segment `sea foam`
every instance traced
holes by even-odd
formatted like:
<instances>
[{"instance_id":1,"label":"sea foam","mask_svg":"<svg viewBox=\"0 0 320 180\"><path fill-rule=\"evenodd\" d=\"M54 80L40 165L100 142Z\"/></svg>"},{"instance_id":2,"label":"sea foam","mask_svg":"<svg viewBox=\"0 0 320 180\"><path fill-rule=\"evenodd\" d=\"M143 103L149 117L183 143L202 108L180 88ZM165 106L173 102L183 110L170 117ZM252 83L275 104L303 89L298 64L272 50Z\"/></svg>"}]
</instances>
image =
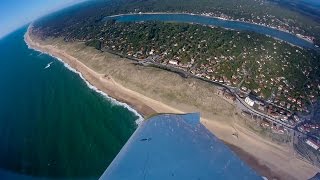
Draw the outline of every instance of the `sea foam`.
<instances>
[{"instance_id":1,"label":"sea foam","mask_svg":"<svg viewBox=\"0 0 320 180\"><path fill-rule=\"evenodd\" d=\"M121 106L127 109L133 113L139 118L135 121L137 125L140 125L143 121L144 119L137 111L127 104L122 102L120 102L113 98L108 95L94 86L88 81L83 77L82 73L73 68L68 64L62 60L62 59L51 54L46 52L43 52L37 49L32 48L28 43L28 42L25 41L29 49L39 52L43 54L46 54L50 56L64 64L65 67L69 70L79 75L82 80L86 83L87 87L88 87L96 92L100 94L110 102L114 105Z\"/></svg>"}]
</instances>

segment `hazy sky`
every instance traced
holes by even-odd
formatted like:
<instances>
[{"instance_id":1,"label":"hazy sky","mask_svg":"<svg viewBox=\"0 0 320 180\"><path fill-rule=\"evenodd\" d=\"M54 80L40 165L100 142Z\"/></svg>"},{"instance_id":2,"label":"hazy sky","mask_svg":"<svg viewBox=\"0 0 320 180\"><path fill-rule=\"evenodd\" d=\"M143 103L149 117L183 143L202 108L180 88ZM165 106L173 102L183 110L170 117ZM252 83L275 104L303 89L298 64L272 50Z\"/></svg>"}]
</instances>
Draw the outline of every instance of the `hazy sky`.
<instances>
[{"instance_id":1,"label":"hazy sky","mask_svg":"<svg viewBox=\"0 0 320 180\"><path fill-rule=\"evenodd\" d=\"M84 0L0 0L0 39L7 34L27 23L32 21L44 15L54 11L73 4L83 1Z\"/></svg>"}]
</instances>

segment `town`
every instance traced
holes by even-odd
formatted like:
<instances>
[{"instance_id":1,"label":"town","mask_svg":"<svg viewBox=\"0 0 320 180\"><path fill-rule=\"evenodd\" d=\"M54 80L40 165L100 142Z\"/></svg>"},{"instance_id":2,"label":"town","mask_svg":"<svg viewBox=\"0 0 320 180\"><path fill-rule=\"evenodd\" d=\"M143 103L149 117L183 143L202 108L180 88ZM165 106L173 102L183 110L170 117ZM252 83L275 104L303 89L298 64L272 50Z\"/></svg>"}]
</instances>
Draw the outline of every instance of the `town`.
<instances>
[{"instance_id":1,"label":"town","mask_svg":"<svg viewBox=\"0 0 320 180\"><path fill-rule=\"evenodd\" d=\"M114 21L109 21L104 25L101 35L90 39L85 43L100 50L110 52L133 59L143 64L150 64L174 71L184 72L186 76L198 78L223 87L224 97L238 103L244 115L260 117L259 125L263 128L269 128L273 133L293 136L295 130L299 132L299 141L303 140L310 148L318 150L320 146L318 139L319 133L318 128L320 124L317 120L310 121L306 116L312 112L311 105L316 102L320 95L319 68L319 54L305 50L265 36L249 32L241 32L206 26L185 24L152 22L128 23L118 23Z\"/></svg>"},{"instance_id":2,"label":"town","mask_svg":"<svg viewBox=\"0 0 320 180\"><path fill-rule=\"evenodd\" d=\"M318 77L319 65L317 61L319 54L311 53L297 47L293 47L287 44L262 35L249 32L239 32L213 27L208 27L197 25L161 23L157 22L139 23L118 23L110 22L105 26L104 35L98 39L104 48L141 60L149 59L160 64L177 68L190 73L193 75L225 85L232 89L236 89L240 97L248 99L249 104L257 109L283 121L293 126L300 122L296 113L310 113L308 107L318 99L320 86ZM252 95L256 99L250 99L248 95Z\"/></svg>"},{"instance_id":3,"label":"town","mask_svg":"<svg viewBox=\"0 0 320 180\"><path fill-rule=\"evenodd\" d=\"M141 1L123 0L109 0L111 1L88 2L81 6L52 14L33 23L30 29L36 37L62 49L73 54L89 66L92 62L94 68L101 69L105 66L112 70L101 72L101 78L109 81L109 72L117 83L117 76L132 78L141 74L133 84L148 84L147 79L152 79L157 91L152 91L151 95L146 93L154 86L142 86L140 93L150 97L164 93L160 88L170 89L170 99L180 101L186 96L175 96L183 93L175 81L183 82L183 91L192 88L198 89L193 94L196 103L200 98L206 99L201 102L205 110L202 117L214 120L219 120L231 127L227 130L223 129L221 139L239 145L243 143L243 150L273 163L271 169L277 171L283 167L296 174L301 174L306 166L297 166L299 172L293 171L296 160L305 163L320 167L320 55L319 51L320 39L319 23L311 11L290 0L285 4L278 0L200 0L145 0ZM228 112L223 118L215 117L219 113L206 104L211 103ZM152 21L147 16L159 16L164 17L174 16L179 18L155 19L160 21ZM244 143L242 131L247 133L253 143ZM207 22L205 20L244 26L227 26ZM119 81L119 84L130 89L129 83ZM199 82L199 86L187 86L189 82ZM158 72L169 76L151 77ZM202 93L201 84L210 91ZM122 73L112 74L116 68ZM196 17L205 21L193 21ZM283 35L289 38L282 38L276 35ZM105 58L101 62L97 56ZM258 147L261 151L256 151L253 147ZM211 115L206 115L205 111L209 111ZM269 158L273 153L276 158ZM173 88L164 87L168 84ZM189 24L180 22L194 22ZM120 66L115 67L113 63ZM281 153L274 152L273 149Z\"/></svg>"},{"instance_id":4,"label":"town","mask_svg":"<svg viewBox=\"0 0 320 180\"><path fill-rule=\"evenodd\" d=\"M276 29L293 34L294 34L300 38L301 38L312 43L314 43L314 42L316 38L314 36L302 35L303 34L307 34L306 32L298 27L297 27L290 25L290 21L287 19L281 20L272 15L264 15L260 17L261 16L251 16L251 18L234 18L225 14L221 12L204 12L206 13L201 13L200 15L212 17L216 17L224 20L228 20L246 22L255 24L272 28Z\"/></svg>"},{"instance_id":5,"label":"town","mask_svg":"<svg viewBox=\"0 0 320 180\"><path fill-rule=\"evenodd\" d=\"M310 145L309 141L320 147L320 132L316 129L309 133L304 127L309 128L308 124L319 124L319 119L309 118L313 111L312 106L320 98L320 61L320 54L315 51L294 46L274 38L252 32L230 30L212 26L205 26L197 24L155 22L151 21L143 22L120 23L113 19L109 19L102 23L100 22L87 28L82 28L74 32L70 31L62 32L54 30L50 34L58 37L63 33L64 41L80 41L99 50L109 52L145 64L184 74L184 77L195 77L224 88L228 98L232 97L243 112L249 117L260 117L259 126L270 129L271 132L278 134L288 134L292 137L295 131L301 133L298 139L311 148L316 147ZM202 15L219 17L225 19L243 21L218 13L203 13ZM47 31L34 29L34 33L46 36Z\"/></svg>"},{"instance_id":6,"label":"town","mask_svg":"<svg viewBox=\"0 0 320 180\"><path fill-rule=\"evenodd\" d=\"M246 1L245 3L234 0L228 3L224 3L220 0L198 1L196 6L194 6L191 0L182 4L174 0L165 0L160 2L162 3L155 2L151 4L144 2L139 6L133 6L125 7L126 11L120 11L116 14L127 13L136 13L143 12L141 13L156 12L168 12L167 7L170 3L171 7L170 13L171 12L194 14L220 18L226 20L230 20L251 23L272 28L291 33L307 41L312 42L318 47L320 44L319 30L316 24L309 19L299 15L295 15L290 11L277 7L271 0L262 0ZM179 6L171 6L173 4L179 4Z\"/></svg>"}]
</instances>

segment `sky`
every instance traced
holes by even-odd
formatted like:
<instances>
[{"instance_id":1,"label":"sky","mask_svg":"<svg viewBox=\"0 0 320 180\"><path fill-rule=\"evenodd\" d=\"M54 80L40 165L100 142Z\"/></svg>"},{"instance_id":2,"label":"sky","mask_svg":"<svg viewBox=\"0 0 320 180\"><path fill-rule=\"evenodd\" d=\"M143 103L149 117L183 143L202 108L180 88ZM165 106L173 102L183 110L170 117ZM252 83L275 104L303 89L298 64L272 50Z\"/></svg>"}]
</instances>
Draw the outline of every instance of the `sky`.
<instances>
[{"instance_id":1,"label":"sky","mask_svg":"<svg viewBox=\"0 0 320 180\"><path fill-rule=\"evenodd\" d=\"M74 4L84 1L85 0L0 0L0 38L1 38L13 31L26 24L33 21L40 17L55 11Z\"/></svg>"},{"instance_id":2,"label":"sky","mask_svg":"<svg viewBox=\"0 0 320 180\"><path fill-rule=\"evenodd\" d=\"M86 0L0 0L0 39L9 33L30 22L42 16L63 8L64 7L81 2ZM320 5L320 0L300 0L305 2L312 3L315 5Z\"/></svg>"}]
</instances>

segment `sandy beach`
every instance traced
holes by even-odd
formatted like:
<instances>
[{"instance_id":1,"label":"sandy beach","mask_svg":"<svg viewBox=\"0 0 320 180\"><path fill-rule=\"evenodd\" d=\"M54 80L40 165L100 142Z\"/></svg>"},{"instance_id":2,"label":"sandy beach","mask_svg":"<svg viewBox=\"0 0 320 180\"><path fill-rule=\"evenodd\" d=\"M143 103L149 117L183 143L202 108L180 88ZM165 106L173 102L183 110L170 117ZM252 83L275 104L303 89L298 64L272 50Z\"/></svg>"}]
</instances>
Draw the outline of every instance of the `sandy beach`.
<instances>
[{"instance_id":1,"label":"sandy beach","mask_svg":"<svg viewBox=\"0 0 320 180\"><path fill-rule=\"evenodd\" d=\"M105 52L101 52L92 48L84 46L84 43L78 42L67 43L60 39L49 39L43 40L31 34L29 29L25 36L25 41L31 48L48 53L61 59L70 66L81 73L85 79L100 90L119 101L128 104L145 117L158 113L177 113L200 112L202 124L223 141L237 154L254 169L264 176L270 178L285 179L307 179L315 175L320 169L302 160L298 159L293 156L293 151L289 146L276 144L261 137L236 123L241 117L232 103L225 100L217 95L217 89L210 84L191 78L185 79L176 74L155 68L137 66L131 61ZM234 132L238 132L238 138L232 135Z\"/></svg>"}]
</instances>

